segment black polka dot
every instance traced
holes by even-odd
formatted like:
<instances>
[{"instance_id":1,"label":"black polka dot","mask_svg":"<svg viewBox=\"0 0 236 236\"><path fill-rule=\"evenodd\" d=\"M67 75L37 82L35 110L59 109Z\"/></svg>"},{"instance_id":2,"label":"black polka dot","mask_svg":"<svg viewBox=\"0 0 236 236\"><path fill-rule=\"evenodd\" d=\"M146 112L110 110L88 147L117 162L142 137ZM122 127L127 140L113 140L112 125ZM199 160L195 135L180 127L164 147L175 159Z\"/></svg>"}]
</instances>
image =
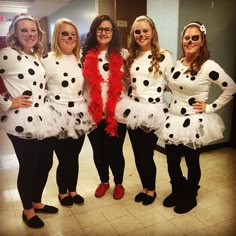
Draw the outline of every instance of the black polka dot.
<instances>
[{"instance_id":1,"label":"black polka dot","mask_svg":"<svg viewBox=\"0 0 236 236\"><path fill-rule=\"evenodd\" d=\"M144 80L143 82L144 86L148 86L149 85L149 81L148 80Z\"/></svg>"},{"instance_id":2,"label":"black polka dot","mask_svg":"<svg viewBox=\"0 0 236 236\"><path fill-rule=\"evenodd\" d=\"M3 58L3 60L7 60L8 58L8 56L4 55Z\"/></svg>"},{"instance_id":3,"label":"black polka dot","mask_svg":"<svg viewBox=\"0 0 236 236\"><path fill-rule=\"evenodd\" d=\"M149 103L151 103L155 100L153 98L148 98Z\"/></svg>"},{"instance_id":4,"label":"black polka dot","mask_svg":"<svg viewBox=\"0 0 236 236\"><path fill-rule=\"evenodd\" d=\"M196 79L193 75L190 79L192 81L194 81Z\"/></svg>"},{"instance_id":5,"label":"black polka dot","mask_svg":"<svg viewBox=\"0 0 236 236\"><path fill-rule=\"evenodd\" d=\"M228 83L227 82L223 82L222 85L223 87L227 87L228 85Z\"/></svg>"},{"instance_id":6,"label":"black polka dot","mask_svg":"<svg viewBox=\"0 0 236 236\"><path fill-rule=\"evenodd\" d=\"M100 57L99 60L101 63L103 61Z\"/></svg>"},{"instance_id":7,"label":"black polka dot","mask_svg":"<svg viewBox=\"0 0 236 236\"><path fill-rule=\"evenodd\" d=\"M25 130L24 129L22 126L16 126L15 129L16 132L21 133Z\"/></svg>"},{"instance_id":8,"label":"black polka dot","mask_svg":"<svg viewBox=\"0 0 236 236\"><path fill-rule=\"evenodd\" d=\"M79 68L83 68L82 67L81 63L78 64Z\"/></svg>"},{"instance_id":9,"label":"black polka dot","mask_svg":"<svg viewBox=\"0 0 236 236\"><path fill-rule=\"evenodd\" d=\"M134 101L139 102L139 99L137 98L134 99L136 100Z\"/></svg>"},{"instance_id":10,"label":"black polka dot","mask_svg":"<svg viewBox=\"0 0 236 236\"><path fill-rule=\"evenodd\" d=\"M181 73L178 71L173 74L173 79L177 79L180 75Z\"/></svg>"},{"instance_id":11,"label":"black polka dot","mask_svg":"<svg viewBox=\"0 0 236 236\"><path fill-rule=\"evenodd\" d=\"M81 121L78 117L76 120L78 125L82 124L81 123Z\"/></svg>"},{"instance_id":12,"label":"black polka dot","mask_svg":"<svg viewBox=\"0 0 236 236\"><path fill-rule=\"evenodd\" d=\"M75 83L75 78L72 78L71 81L73 83Z\"/></svg>"},{"instance_id":13,"label":"black polka dot","mask_svg":"<svg viewBox=\"0 0 236 236\"><path fill-rule=\"evenodd\" d=\"M28 90L27 90L23 92L22 95L32 96L32 91Z\"/></svg>"},{"instance_id":14,"label":"black polka dot","mask_svg":"<svg viewBox=\"0 0 236 236\"><path fill-rule=\"evenodd\" d=\"M182 86L179 87L181 91L183 88Z\"/></svg>"},{"instance_id":15,"label":"black polka dot","mask_svg":"<svg viewBox=\"0 0 236 236\"><path fill-rule=\"evenodd\" d=\"M41 116L39 116L40 121L42 121L43 120Z\"/></svg>"},{"instance_id":16,"label":"black polka dot","mask_svg":"<svg viewBox=\"0 0 236 236\"><path fill-rule=\"evenodd\" d=\"M79 97L80 96L82 95L82 91L80 90L78 93Z\"/></svg>"},{"instance_id":17,"label":"black polka dot","mask_svg":"<svg viewBox=\"0 0 236 236\"><path fill-rule=\"evenodd\" d=\"M186 112L186 109L185 108L181 108L181 113L183 116Z\"/></svg>"},{"instance_id":18,"label":"black polka dot","mask_svg":"<svg viewBox=\"0 0 236 236\"><path fill-rule=\"evenodd\" d=\"M136 67L136 71L137 71L141 68L138 67Z\"/></svg>"},{"instance_id":19,"label":"black polka dot","mask_svg":"<svg viewBox=\"0 0 236 236\"><path fill-rule=\"evenodd\" d=\"M56 65L59 65L59 63L60 62L56 61Z\"/></svg>"},{"instance_id":20,"label":"black polka dot","mask_svg":"<svg viewBox=\"0 0 236 236\"><path fill-rule=\"evenodd\" d=\"M197 139L200 138L199 134L196 134L196 137Z\"/></svg>"},{"instance_id":21,"label":"black polka dot","mask_svg":"<svg viewBox=\"0 0 236 236\"><path fill-rule=\"evenodd\" d=\"M136 82L136 78L132 78L132 82L135 83Z\"/></svg>"},{"instance_id":22,"label":"black polka dot","mask_svg":"<svg viewBox=\"0 0 236 236\"><path fill-rule=\"evenodd\" d=\"M214 108L218 107L216 106L218 105L214 103L212 106Z\"/></svg>"},{"instance_id":23,"label":"black polka dot","mask_svg":"<svg viewBox=\"0 0 236 236\"><path fill-rule=\"evenodd\" d=\"M37 84L36 80L35 82L34 80L33 85L36 86Z\"/></svg>"},{"instance_id":24,"label":"black polka dot","mask_svg":"<svg viewBox=\"0 0 236 236\"><path fill-rule=\"evenodd\" d=\"M166 128L168 128L170 127L170 123L166 123L165 127L166 125Z\"/></svg>"},{"instance_id":25,"label":"black polka dot","mask_svg":"<svg viewBox=\"0 0 236 236\"><path fill-rule=\"evenodd\" d=\"M209 77L213 80L218 80L219 76L219 73L215 71L211 71L209 74Z\"/></svg>"},{"instance_id":26,"label":"black polka dot","mask_svg":"<svg viewBox=\"0 0 236 236\"><path fill-rule=\"evenodd\" d=\"M35 73L36 72L32 69L28 69L28 73L31 75L34 75Z\"/></svg>"},{"instance_id":27,"label":"black polka dot","mask_svg":"<svg viewBox=\"0 0 236 236\"><path fill-rule=\"evenodd\" d=\"M28 122L32 122L33 121L33 117L31 116L30 116L27 118Z\"/></svg>"},{"instance_id":28,"label":"black polka dot","mask_svg":"<svg viewBox=\"0 0 236 236\"><path fill-rule=\"evenodd\" d=\"M109 69L109 63L105 63L104 65L103 63L103 69L104 71L108 71Z\"/></svg>"},{"instance_id":29,"label":"black polka dot","mask_svg":"<svg viewBox=\"0 0 236 236\"><path fill-rule=\"evenodd\" d=\"M130 96L132 92L132 87L130 86L128 90L128 96Z\"/></svg>"},{"instance_id":30,"label":"black polka dot","mask_svg":"<svg viewBox=\"0 0 236 236\"><path fill-rule=\"evenodd\" d=\"M39 87L41 88L39 89L43 89L44 88L44 84L42 83L40 83Z\"/></svg>"},{"instance_id":31,"label":"black polka dot","mask_svg":"<svg viewBox=\"0 0 236 236\"><path fill-rule=\"evenodd\" d=\"M161 54L159 60L160 62L164 61L165 57L165 55L163 54Z\"/></svg>"},{"instance_id":32,"label":"black polka dot","mask_svg":"<svg viewBox=\"0 0 236 236\"><path fill-rule=\"evenodd\" d=\"M3 122L7 120L7 116L6 115L2 115L4 116L1 116L1 122Z\"/></svg>"},{"instance_id":33,"label":"black polka dot","mask_svg":"<svg viewBox=\"0 0 236 236\"><path fill-rule=\"evenodd\" d=\"M162 90L161 86L160 88L159 86L157 89L157 93L158 91L160 93Z\"/></svg>"},{"instance_id":34,"label":"black polka dot","mask_svg":"<svg viewBox=\"0 0 236 236\"><path fill-rule=\"evenodd\" d=\"M24 77L24 75L22 74L18 74L18 78L21 79L25 78Z\"/></svg>"},{"instance_id":35,"label":"black polka dot","mask_svg":"<svg viewBox=\"0 0 236 236\"><path fill-rule=\"evenodd\" d=\"M40 104L36 103L35 102L34 107L39 107L39 105Z\"/></svg>"},{"instance_id":36,"label":"black polka dot","mask_svg":"<svg viewBox=\"0 0 236 236\"><path fill-rule=\"evenodd\" d=\"M34 64L37 66L39 66L39 63L36 61L34 61Z\"/></svg>"},{"instance_id":37,"label":"black polka dot","mask_svg":"<svg viewBox=\"0 0 236 236\"><path fill-rule=\"evenodd\" d=\"M67 74L69 73L65 72L63 73L64 77L67 77L69 75Z\"/></svg>"},{"instance_id":38,"label":"black polka dot","mask_svg":"<svg viewBox=\"0 0 236 236\"><path fill-rule=\"evenodd\" d=\"M191 107L195 102L195 98L193 97L189 99L188 102Z\"/></svg>"},{"instance_id":39,"label":"black polka dot","mask_svg":"<svg viewBox=\"0 0 236 236\"><path fill-rule=\"evenodd\" d=\"M158 96L155 100L157 103L160 102L160 98Z\"/></svg>"},{"instance_id":40,"label":"black polka dot","mask_svg":"<svg viewBox=\"0 0 236 236\"><path fill-rule=\"evenodd\" d=\"M166 113L168 112L168 108L164 108L163 110L165 114Z\"/></svg>"},{"instance_id":41,"label":"black polka dot","mask_svg":"<svg viewBox=\"0 0 236 236\"><path fill-rule=\"evenodd\" d=\"M171 68L171 74L174 70L174 67Z\"/></svg>"},{"instance_id":42,"label":"black polka dot","mask_svg":"<svg viewBox=\"0 0 236 236\"><path fill-rule=\"evenodd\" d=\"M169 138L173 138L174 136L175 135L171 134L170 133Z\"/></svg>"},{"instance_id":43,"label":"black polka dot","mask_svg":"<svg viewBox=\"0 0 236 236\"><path fill-rule=\"evenodd\" d=\"M83 118L84 114L83 112L79 112L78 115L80 118Z\"/></svg>"},{"instance_id":44,"label":"black polka dot","mask_svg":"<svg viewBox=\"0 0 236 236\"><path fill-rule=\"evenodd\" d=\"M131 110L130 109L126 109L123 113L123 117L125 118L128 117L129 113L130 115Z\"/></svg>"},{"instance_id":45,"label":"black polka dot","mask_svg":"<svg viewBox=\"0 0 236 236\"><path fill-rule=\"evenodd\" d=\"M190 124L190 119L188 118L184 121L183 126L184 128L185 126L185 128L189 126Z\"/></svg>"},{"instance_id":46,"label":"black polka dot","mask_svg":"<svg viewBox=\"0 0 236 236\"><path fill-rule=\"evenodd\" d=\"M68 81L64 80L63 82L62 80L62 84L61 82L62 87L68 87L69 85Z\"/></svg>"},{"instance_id":47,"label":"black polka dot","mask_svg":"<svg viewBox=\"0 0 236 236\"><path fill-rule=\"evenodd\" d=\"M48 56L48 54L44 54L46 55L43 55L43 59L47 58Z\"/></svg>"},{"instance_id":48,"label":"black polka dot","mask_svg":"<svg viewBox=\"0 0 236 236\"><path fill-rule=\"evenodd\" d=\"M199 118L199 122L202 122L204 120L201 118Z\"/></svg>"},{"instance_id":49,"label":"black polka dot","mask_svg":"<svg viewBox=\"0 0 236 236\"><path fill-rule=\"evenodd\" d=\"M17 114L19 113L19 110L15 110L14 113Z\"/></svg>"},{"instance_id":50,"label":"black polka dot","mask_svg":"<svg viewBox=\"0 0 236 236\"><path fill-rule=\"evenodd\" d=\"M68 103L68 107L74 107L74 102L70 101Z\"/></svg>"},{"instance_id":51,"label":"black polka dot","mask_svg":"<svg viewBox=\"0 0 236 236\"><path fill-rule=\"evenodd\" d=\"M152 57L152 55L148 55L148 59L151 59Z\"/></svg>"},{"instance_id":52,"label":"black polka dot","mask_svg":"<svg viewBox=\"0 0 236 236\"><path fill-rule=\"evenodd\" d=\"M67 111L67 114L70 116L72 116L72 113L69 111Z\"/></svg>"},{"instance_id":53,"label":"black polka dot","mask_svg":"<svg viewBox=\"0 0 236 236\"><path fill-rule=\"evenodd\" d=\"M18 62L19 61L23 60L22 59L22 58L19 54L17 57Z\"/></svg>"},{"instance_id":54,"label":"black polka dot","mask_svg":"<svg viewBox=\"0 0 236 236\"><path fill-rule=\"evenodd\" d=\"M55 98L56 100L60 100L60 96L58 95L56 95Z\"/></svg>"},{"instance_id":55,"label":"black polka dot","mask_svg":"<svg viewBox=\"0 0 236 236\"><path fill-rule=\"evenodd\" d=\"M2 74L6 71L4 69L0 69L0 73Z\"/></svg>"}]
</instances>

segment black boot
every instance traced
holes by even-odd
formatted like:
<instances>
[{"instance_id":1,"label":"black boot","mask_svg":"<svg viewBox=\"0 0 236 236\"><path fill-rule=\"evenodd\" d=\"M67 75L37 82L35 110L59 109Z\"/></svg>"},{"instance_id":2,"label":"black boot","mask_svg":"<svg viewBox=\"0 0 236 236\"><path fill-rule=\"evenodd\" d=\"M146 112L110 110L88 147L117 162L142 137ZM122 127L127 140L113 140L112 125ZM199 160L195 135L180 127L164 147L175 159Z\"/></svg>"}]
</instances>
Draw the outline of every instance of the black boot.
<instances>
[{"instance_id":1,"label":"black boot","mask_svg":"<svg viewBox=\"0 0 236 236\"><path fill-rule=\"evenodd\" d=\"M186 186L184 191L183 194L182 198L178 201L174 210L176 213L181 214L186 213L193 209L193 208L197 206L197 201L196 199L199 187L198 185L195 185L188 182L186 182Z\"/></svg>"},{"instance_id":2,"label":"black boot","mask_svg":"<svg viewBox=\"0 0 236 236\"><path fill-rule=\"evenodd\" d=\"M175 182L171 181L172 191L172 193L164 199L163 204L166 207L171 207L176 206L177 202L182 198L182 195L184 191L186 183L187 180L183 177L182 177L181 181Z\"/></svg>"}]
</instances>

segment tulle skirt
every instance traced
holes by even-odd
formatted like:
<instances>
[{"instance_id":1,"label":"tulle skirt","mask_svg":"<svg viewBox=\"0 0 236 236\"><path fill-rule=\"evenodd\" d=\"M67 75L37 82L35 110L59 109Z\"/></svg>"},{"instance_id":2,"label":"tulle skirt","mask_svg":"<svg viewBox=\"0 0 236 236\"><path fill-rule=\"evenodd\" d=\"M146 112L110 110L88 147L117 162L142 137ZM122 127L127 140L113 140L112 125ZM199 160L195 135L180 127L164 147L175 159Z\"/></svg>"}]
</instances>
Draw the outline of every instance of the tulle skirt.
<instances>
[{"instance_id":1,"label":"tulle skirt","mask_svg":"<svg viewBox=\"0 0 236 236\"><path fill-rule=\"evenodd\" d=\"M195 149L209 144L210 143L223 138L223 133L225 129L224 123L218 114L214 113L202 113L200 114L195 114L187 116L179 116L171 114L168 114L166 120L161 129L156 130L156 135L158 135L160 143L175 144L175 145L182 144L190 147Z\"/></svg>"},{"instance_id":2,"label":"tulle skirt","mask_svg":"<svg viewBox=\"0 0 236 236\"><path fill-rule=\"evenodd\" d=\"M123 96L116 106L116 119L121 123L123 123L127 125L127 127L132 129L141 128L147 132L149 132L153 130L158 130L166 119L166 115L168 111L167 106L167 104L163 103L155 103L157 104L145 103L137 102L133 100L127 96Z\"/></svg>"},{"instance_id":3,"label":"tulle skirt","mask_svg":"<svg viewBox=\"0 0 236 236\"><path fill-rule=\"evenodd\" d=\"M88 107L87 103L84 102L77 106L68 108L68 107L53 104L53 106L57 112L61 115L62 130L64 130L56 137L60 139L67 138L75 138L73 139L79 138L82 134L87 134L97 127L88 111Z\"/></svg>"},{"instance_id":4,"label":"tulle skirt","mask_svg":"<svg viewBox=\"0 0 236 236\"><path fill-rule=\"evenodd\" d=\"M0 128L4 130L5 132L21 138L30 139L39 139L39 140L50 137L58 135L62 130L62 125L60 117L62 117L48 104L43 104L42 106L38 107L21 108L12 110L5 111L0 111Z\"/></svg>"}]
</instances>

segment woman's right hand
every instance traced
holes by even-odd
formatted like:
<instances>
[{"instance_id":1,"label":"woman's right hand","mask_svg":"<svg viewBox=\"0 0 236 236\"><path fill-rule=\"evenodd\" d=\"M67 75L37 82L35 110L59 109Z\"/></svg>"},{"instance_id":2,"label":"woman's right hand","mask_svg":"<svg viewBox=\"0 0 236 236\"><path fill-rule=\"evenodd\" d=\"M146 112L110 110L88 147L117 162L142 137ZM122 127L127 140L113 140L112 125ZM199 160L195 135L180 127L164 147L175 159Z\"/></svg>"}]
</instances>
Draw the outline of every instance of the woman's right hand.
<instances>
[{"instance_id":1,"label":"woman's right hand","mask_svg":"<svg viewBox=\"0 0 236 236\"><path fill-rule=\"evenodd\" d=\"M12 104L10 108L11 109L23 108L27 108L32 106L32 100L31 102L30 97L32 96L22 95L21 96L14 98L11 99L12 103Z\"/></svg>"}]
</instances>

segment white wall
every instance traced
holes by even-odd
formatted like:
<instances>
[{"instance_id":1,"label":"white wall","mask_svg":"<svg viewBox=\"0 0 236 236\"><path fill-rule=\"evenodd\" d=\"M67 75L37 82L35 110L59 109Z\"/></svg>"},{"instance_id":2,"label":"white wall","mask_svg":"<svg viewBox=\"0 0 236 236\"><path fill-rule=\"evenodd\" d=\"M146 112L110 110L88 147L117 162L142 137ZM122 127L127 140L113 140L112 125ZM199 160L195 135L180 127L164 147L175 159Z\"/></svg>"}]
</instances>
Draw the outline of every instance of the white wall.
<instances>
[{"instance_id":1,"label":"white wall","mask_svg":"<svg viewBox=\"0 0 236 236\"><path fill-rule=\"evenodd\" d=\"M173 53L173 57L176 61L177 55L178 45L178 29L179 19L178 21L179 15L179 0L147 0L147 15L152 18L157 28L159 39L160 46L169 50Z\"/></svg>"}]
</instances>

